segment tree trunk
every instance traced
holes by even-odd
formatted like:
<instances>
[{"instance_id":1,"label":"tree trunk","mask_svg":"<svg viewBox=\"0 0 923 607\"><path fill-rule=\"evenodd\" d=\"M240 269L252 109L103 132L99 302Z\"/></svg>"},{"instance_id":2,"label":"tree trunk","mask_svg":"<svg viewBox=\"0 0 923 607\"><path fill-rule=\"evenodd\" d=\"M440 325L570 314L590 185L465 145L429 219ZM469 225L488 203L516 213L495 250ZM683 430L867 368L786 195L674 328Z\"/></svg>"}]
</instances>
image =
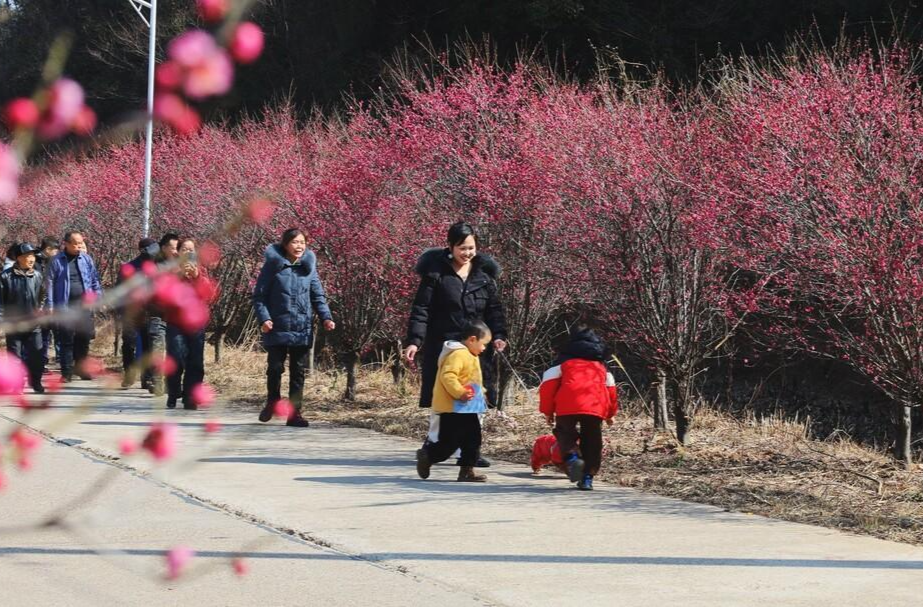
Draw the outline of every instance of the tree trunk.
<instances>
[{"instance_id":1,"label":"tree trunk","mask_svg":"<svg viewBox=\"0 0 923 607\"><path fill-rule=\"evenodd\" d=\"M667 374L663 369L657 369L657 399L654 408L654 428L657 430L666 430L668 422Z\"/></svg>"},{"instance_id":2,"label":"tree trunk","mask_svg":"<svg viewBox=\"0 0 923 607\"><path fill-rule=\"evenodd\" d=\"M499 379L496 383L497 386L496 407L498 411L503 409L510 395L513 377L509 369L502 367L499 373Z\"/></svg>"},{"instance_id":3,"label":"tree trunk","mask_svg":"<svg viewBox=\"0 0 923 607\"><path fill-rule=\"evenodd\" d=\"M676 392L673 404L673 411L676 428L676 436L680 444L686 444L691 421L689 414L691 396L690 391L690 382L686 379L676 380L675 387Z\"/></svg>"},{"instance_id":4,"label":"tree trunk","mask_svg":"<svg viewBox=\"0 0 923 607\"><path fill-rule=\"evenodd\" d=\"M221 361L222 352L224 337L222 331L216 331L213 336L214 344L214 360L215 364L219 364Z\"/></svg>"},{"instance_id":5,"label":"tree trunk","mask_svg":"<svg viewBox=\"0 0 923 607\"><path fill-rule=\"evenodd\" d=\"M344 364L347 374L346 389L344 397L347 401L356 401L357 378L359 367L360 358L358 353L351 352L343 356Z\"/></svg>"},{"instance_id":6,"label":"tree trunk","mask_svg":"<svg viewBox=\"0 0 923 607\"><path fill-rule=\"evenodd\" d=\"M406 370L404 365L401 359L398 358L392 362L391 367L391 372L394 384L396 385L400 385L404 378Z\"/></svg>"},{"instance_id":7,"label":"tree trunk","mask_svg":"<svg viewBox=\"0 0 923 607\"><path fill-rule=\"evenodd\" d=\"M912 466L913 462L912 451L912 408L906 404L900 404L898 408L897 425L896 423L897 438L895 444L895 457L899 460L903 462L909 470Z\"/></svg>"}]
</instances>

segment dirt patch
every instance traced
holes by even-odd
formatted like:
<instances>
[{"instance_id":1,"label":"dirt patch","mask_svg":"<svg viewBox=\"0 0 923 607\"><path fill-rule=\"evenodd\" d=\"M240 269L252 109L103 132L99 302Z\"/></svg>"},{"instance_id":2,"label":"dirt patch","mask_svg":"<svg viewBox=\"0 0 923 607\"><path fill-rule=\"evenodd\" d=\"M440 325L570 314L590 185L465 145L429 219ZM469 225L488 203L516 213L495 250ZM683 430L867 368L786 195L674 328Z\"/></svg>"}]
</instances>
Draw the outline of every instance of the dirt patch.
<instances>
[{"instance_id":1,"label":"dirt patch","mask_svg":"<svg viewBox=\"0 0 923 607\"><path fill-rule=\"evenodd\" d=\"M682 448L669 434L654 434L651 420L631 398L625 398L614 428L604 430L606 446L601 480L668 496L791 521L819 525L923 546L923 465L909 472L896 465L886 453L858 445L840 432L823 441L810 438L804 423L773 417L739 419L719 411L705 410L698 412L690 444ZM416 406L417 387L412 376L397 385L384 365L362 369L357 402L344 402L345 373L317 372L307 379L305 414L310 419L366 428L403 437L422 438L427 426L427 414ZM492 411L485 420L485 455L528 465L533 439L550 431L537 411L536 391L519 391L501 415ZM265 398L265 355L251 350L227 348L221 364L208 364L208 378L235 407L251 408L255 414Z\"/></svg>"}]
</instances>

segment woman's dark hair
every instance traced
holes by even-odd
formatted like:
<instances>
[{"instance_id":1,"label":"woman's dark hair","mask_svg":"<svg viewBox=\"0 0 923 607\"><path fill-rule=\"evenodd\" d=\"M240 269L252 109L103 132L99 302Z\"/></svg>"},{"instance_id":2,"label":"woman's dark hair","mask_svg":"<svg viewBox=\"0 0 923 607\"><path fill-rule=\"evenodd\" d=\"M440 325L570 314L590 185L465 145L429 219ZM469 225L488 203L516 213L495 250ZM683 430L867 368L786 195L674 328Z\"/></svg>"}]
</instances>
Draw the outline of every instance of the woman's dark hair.
<instances>
[{"instance_id":1,"label":"woman's dark hair","mask_svg":"<svg viewBox=\"0 0 923 607\"><path fill-rule=\"evenodd\" d=\"M464 341L471 337L474 337L480 340L486 336L492 334L489 328L483 321L475 320L467 323L463 328L460 335L460 340Z\"/></svg>"},{"instance_id":2,"label":"woman's dark hair","mask_svg":"<svg viewBox=\"0 0 923 607\"><path fill-rule=\"evenodd\" d=\"M477 241L477 235L473 226L466 222L461 221L453 224L449 227L447 238L448 243L450 248L461 245L469 236L474 237L476 243Z\"/></svg>"},{"instance_id":3,"label":"woman's dark hair","mask_svg":"<svg viewBox=\"0 0 923 607\"><path fill-rule=\"evenodd\" d=\"M303 231L297 228L292 228L287 230L282 234L280 242L283 249L292 241L299 236L305 236Z\"/></svg>"},{"instance_id":4,"label":"woman's dark hair","mask_svg":"<svg viewBox=\"0 0 923 607\"><path fill-rule=\"evenodd\" d=\"M58 239L52 236L47 236L42 239L40 248L44 250L46 248L51 247L56 248L60 248L60 243Z\"/></svg>"}]
</instances>

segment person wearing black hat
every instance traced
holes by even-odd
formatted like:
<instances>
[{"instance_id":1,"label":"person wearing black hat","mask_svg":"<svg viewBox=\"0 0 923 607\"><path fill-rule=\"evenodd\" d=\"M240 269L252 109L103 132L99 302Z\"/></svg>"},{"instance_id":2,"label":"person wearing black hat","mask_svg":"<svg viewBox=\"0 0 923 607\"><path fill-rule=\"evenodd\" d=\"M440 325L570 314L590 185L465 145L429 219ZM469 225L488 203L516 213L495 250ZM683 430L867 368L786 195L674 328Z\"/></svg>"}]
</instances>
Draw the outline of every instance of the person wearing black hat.
<instances>
[{"instance_id":1,"label":"person wearing black hat","mask_svg":"<svg viewBox=\"0 0 923 607\"><path fill-rule=\"evenodd\" d=\"M0 319L6 322L16 322L30 319L40 311L44 296L43 279L41 273L35 269L36 254L37 250L31 244L22 243L13 248L12 255L15 259L14 265L0 273ZM29 330L6 335L7 350L24 362L28 369L30 384L36 393L43 393L42 378L42 336L40 326Z\"/></svg>"},{"instance_id":2,"label":"person wearing black hat","mask_svg":"<svg viewBox=\"0 0 923 607\"><path fill-rule=\"evenodd\" d=\"M122 388L128 388L132 386L137 376L138 369L134 366L138 357L151 352L151 340L147 328L149 317L148 311L140 307L126 307L121 310L122 332L122 350L123 373ZM141 238L138 244L139 254L133 259L124 265L119 277L119 282L143 270L143 266L147 262L153 263L160 249L157 241L151 238ZM145 366L141 379L142 389L148 389L152 386L153 378L149 367Z\"/></svg>"}]
</instances>

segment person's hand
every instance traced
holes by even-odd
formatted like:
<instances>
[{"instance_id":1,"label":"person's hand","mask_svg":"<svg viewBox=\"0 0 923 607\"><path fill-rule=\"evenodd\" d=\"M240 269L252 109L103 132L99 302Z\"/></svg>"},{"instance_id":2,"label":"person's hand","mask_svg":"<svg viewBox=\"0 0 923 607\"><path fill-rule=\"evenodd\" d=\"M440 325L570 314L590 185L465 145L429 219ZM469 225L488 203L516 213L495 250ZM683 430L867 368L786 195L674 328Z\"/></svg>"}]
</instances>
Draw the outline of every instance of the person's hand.
<instances>
[{"instance_id":1,"label":"person's hand","mask_svg":"<svg viewBox=\"0 0 923 607\"><path fill-rule=\"evenodd\" d=\"M407 362L412 366L415 362L415 358L417 353L419 349L417 345L410 345L405 349L404 353L404 357Z\"/></svg>"},{"instance_id":2,"label":"person's hand","mask_svg":"<svg viewBox=\"0 0 923 607\"><path fill-rule=\"evenodd\" d=\"M554 426L555 421L555 417L554 414L546 414L545 416L546 422L547 422L549 426Z\"/></svg>"},{"instance_id":3,"label":"person's hand","mask_svg":"<svg viewBox=\"0 0 923 607\"><path fill-rule=\"evenodd\" d=\"M199 273L197 265L188 263L184 265L184 274L187 279L194 279L198 277Z\"/></svg>"},{"instance_id":4,"label":"person's hand","mask_svg":"<svg viewBox=\"0 0 923 607\"><path fill-rule=\"evenodd\" d=\"M474 389L470 386L465 386L465 391L463 395L457 399L462 402L466 402L470 400L474 397L475 393Z\"/></svg>"},{"instance_id":5,"label":"person's hand","mask_svg":"<svg viewBox=\"0 0 923 607\"><path fill-rule=\"evenodd\" d=\"M336 327L335 321L328 319L323 322L323 326L325 330L329 332L334 330Z\"/></svg>"},{"instance_id":6,"label":"person's hand","mask_svg":"<svg viewBox=\"0 0 923 607\"><path fill-rule=\"evenodd\" d=\"M271 332L273 328L273 322L270 320L266 320L261 326L261 330L264 334L267 333Z\"/></svg>"},{"instance_id":7,"label":"person's hand","mask_svg":"<svg viewBox=\"0 0 923 607\"><path fill-rule=\"evenodd\" d=\"M507 342L506 341L501 339L496 339L498 340L494 340L493 344L497 352L501 352L501 353L505 350L507 346Z\"/></svg>"},{"instance_id":8,"label":"person's hand","mask_svg":"<svg viewBox=\"0 0 923 607\"><path fill-rule=\"evenodd\" d=\"M614 423L614 422L613 418L610 417L605 420L606 424L608 427L612 427Z\"/></svg>"}]
</instances>

